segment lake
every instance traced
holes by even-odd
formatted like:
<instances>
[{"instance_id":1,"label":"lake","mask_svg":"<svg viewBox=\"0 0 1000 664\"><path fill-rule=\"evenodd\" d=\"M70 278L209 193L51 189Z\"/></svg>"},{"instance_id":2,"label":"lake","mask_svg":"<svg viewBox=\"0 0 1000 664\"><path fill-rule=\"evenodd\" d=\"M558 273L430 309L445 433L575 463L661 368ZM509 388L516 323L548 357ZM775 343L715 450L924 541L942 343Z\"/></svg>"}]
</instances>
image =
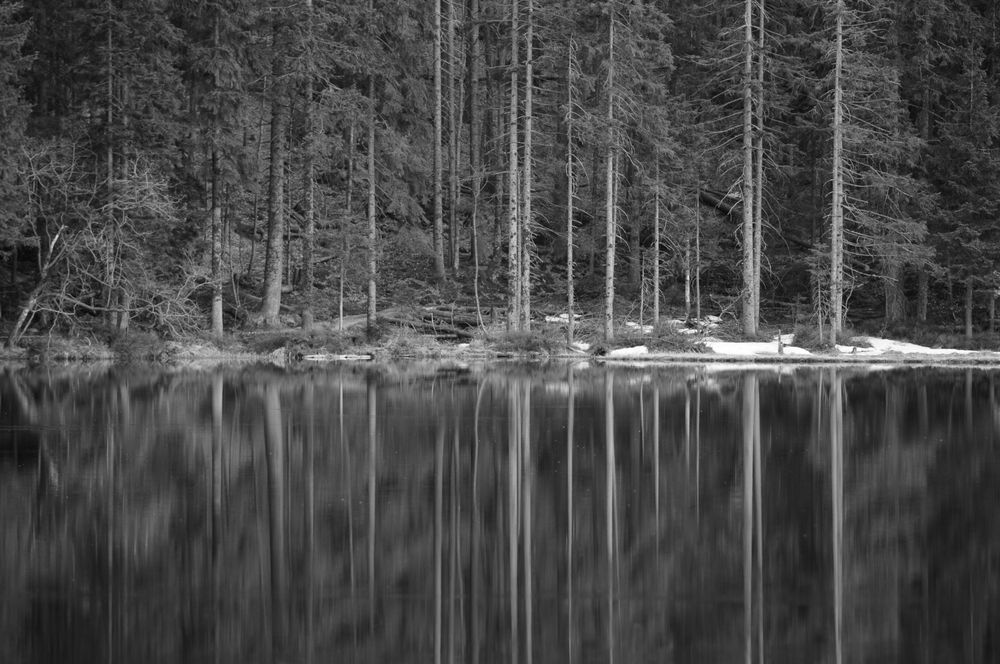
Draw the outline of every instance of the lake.
<instances>
[{"instance_id":1,"label":"lake","mask_svg":"<svg viewBox=\"0 0 1000 664\"><path fill-rule=\"evenodd\" d=\"M138 366L4 371L0 383L0 662L40 662L379 662L483 663L616 662L1000 662L1000 371L962 368L649 366L645 367L551 364L440 365L415 363L294 369L254 368L194 371Z\"/></svg>"}]
</instances>

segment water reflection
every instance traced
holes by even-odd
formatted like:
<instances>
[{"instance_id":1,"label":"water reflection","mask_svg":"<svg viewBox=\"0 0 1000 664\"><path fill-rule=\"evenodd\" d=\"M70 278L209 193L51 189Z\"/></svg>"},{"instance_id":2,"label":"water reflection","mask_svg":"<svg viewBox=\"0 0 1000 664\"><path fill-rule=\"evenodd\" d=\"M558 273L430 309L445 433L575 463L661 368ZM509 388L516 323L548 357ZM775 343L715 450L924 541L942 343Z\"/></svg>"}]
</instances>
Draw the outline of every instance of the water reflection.
<instances>
[{"instance_id":1,"label":"water reflection","mask_svg":"<svg viewBox=\"0 0 1000 664\"><path fill-rule=\"evenodd\" d=\"M452 370L432 366L347 368L298 373L258 370L188 373L130 370L53 373L7 372L0 377L0 656L2 662L502 662L608 662L997 661L1000 657L1000 465L996 373L983 370L900 370L873 372L830 368L748 372L699 368L612 369L555 365Z\"/></svg>"}]
</instances>

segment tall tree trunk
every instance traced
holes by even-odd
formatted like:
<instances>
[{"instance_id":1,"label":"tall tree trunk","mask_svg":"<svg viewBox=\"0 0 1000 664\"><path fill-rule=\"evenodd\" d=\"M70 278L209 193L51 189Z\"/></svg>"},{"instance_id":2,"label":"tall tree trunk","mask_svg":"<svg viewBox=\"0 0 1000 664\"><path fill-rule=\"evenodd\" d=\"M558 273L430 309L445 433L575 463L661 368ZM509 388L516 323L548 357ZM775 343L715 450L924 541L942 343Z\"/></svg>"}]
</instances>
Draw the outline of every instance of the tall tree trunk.
<instances>
[{"instance_id":1,"label":"tall tree trunk","mask_svg":"<svg viewBox=\"0 0 1000 664\"><path fill-rule=\"evenodd\" d=\"M918 271L917 310L917 318L919 322L926 323L928 314L929 275L926 266L919 266Z\"/></svg>"},{"instance_id":2,"label":"tall tree trunk","mask_svg":"<svg viewBox=\"0 0 1000 664\"><path fill-rule=\"evenodd\" d=\"M970 340L973 335L973 304L974 286L972 277L966 277L964 317L965 326L965 337Z\"/></svg>"},{"instance_id":3,"label":"tall tree trunk","mask_svg":"<svg viewBox=\"0 0 1000 664\"><path fill-rule=\"evenodd\" d=\"M346 275L346 264L348 253L348 230L353 212L353 200L355 132L356 123L353 115L349 126L347 146L347 162L346 166L347 174L344 215L340 228L341 252L339 264L338 323L338 329L342 332L344 328L344 294Z\"/></svg>"},{"instance_id":4,"label":"tall tree trunk","mask_svg":"<svg viewBox=\"0 0 1000 664\"><path fill-rule=\"evenodd\" d=\"M988 311L989 326L988 330L990 334L994 334L996 331L996 304L997 296L995 287L991 287L989 292Z\"/></svg>"},{"instance_id":5,"label":"tall tree trunk","mask_svg":"<svg viewBox=\"0 0 1000 664\"><path fill-rule=\"evenodd\" d=\"M212 292L211 325L212 334L220 337L223 333L223 296L222 263L223 244L222 237L222 210L220 190L221 178L218 150L219 138L219 126L218 109L215 109L212 120L211 179L211 228L212 244L211 267ZM219 16L216 10L213 25L213 49L219 49ZM219 89L218 75L216 74L213 81L215 90Z\"/></svg>"},{"instance_id":6,"label":"tall tree trunk","mask_svg":"<svg viewBox=\"0 0 1000 664\"><path fill-rule=\"evenodd\" d=\"M106 77L106 141L105 152L107 180L108 228L112 230L107 249L107 262L105 266L106 282L106 320L112 328L117 326L116 310L111 304L117 299L117 275L118 269L116 257L118 256L118 219L115 211L116 205L116 198L114 164L114 86L115 82L113 48L113 0L107 0L106 7L108 13L106 29L107 66Z\"/></svg>"},{"instance_id":7,"label":"tall tree trunk","mask_svg":"<svg viewBox=\"0 0 1000 664\"><path fill-rule=\"evenodd\" d=\"M607 105L606 113L607 131L607 143L605 159L606 185L605 211L606 231L605 245L604 324L604 334L606 341L614 338L614 305L615 247L617 230L615 222L615 175L614 162L616 138L614 127L615 116L614 109L614 97L615 71L614 67L615 1L611 0L610 4L608 42Z\"/></svg>"},{"instance_id":8,"label":"tall tree trunk","mask_svg":"<svg viewBox=\"0 0 1000 664\"><path fill-rule=\"evenodd\" d=\"M700 182L696 191L695 214L695 248L694 271L695 309L695 319L700 321L701 317L701 290L700 286L701 258L701 240L700 236L701 226Z\"/></svg>"},{"instance_id":9,"label":"tall tree trunk","mask_svg":"<svg viewBox=\"0 0 1000 664\"><path fill-rule=\"evenodd\" d=\"M654 328L660 324L660 266L661 262L660 247L660 163L657 155L655 167L655 178L653 234L653 268L652 272L653 286L652 292L653 306L652 324ZM690 249L688 240L688 259ZM689 259L687 268L690 268Z\"/></svg>"},{"instance_id":10,"label":"tall tree trunk","mask_svg":"<svg viewBox=\"0 0 1000 664\"><path fill-rule=\"evenodd\" d=\"M458 172L459 150L458 146L459 128L455 86L458 79L458 61L455 36L456 23L455 0L448 0L448 38L449 72L447 89L449 133L449 232L451 267L452 272L457 275L459 267L459 234L457 208L459 199Z\"/></svg>"},{"instance_id":11,"label":"tall tree trunk","mask_svg":"<svg viewBox=\"0 0 1000 664\"><path fill-rule=\"evenodd\" d=\"M433 188L433 231L435 274L437 279L443 281L445 277L443 214L443 169L442 146L443 121L442 114L442 15L441 0L435 0L434 11L434 68L433 73L434 95L434 105Z\"/></svg>"},{"instance_id":12,"label":"tall tree trunk","mask_svg":"<svg viewBox=\"0 0 1000 664\"><path fill-rule=\"evenodd\" d=\"M313 323L315 221L315 168L314 164L315 136L315 123L313 103L314 84L313 79L314 54L313 49L313 0L306 0L307 17L306 80L304 105L305 145L303 160L305 199L305 223L302 242L302 329L309 330Z\"/></svg>"},{"instance_id":13,"label":"tall tree trunk","mask_svg":"<svg viewBox=\"0 0 1000 664\"><path fill-rule=\"evenodd\" d=\"M684 293L685 315L685 320L690 322L692 309L693 264L691 242L690 237L685 238L684 261Z\"/></svg>"},{"instance_id":14,"label":"tall tree trunk","mask_svg":"<svg viewBox=\"0 0 1000 664\"><path fill-rule=\"evenodd\" d=\"M479 209L482 189L481 114L479 103L481 47L479 22L480 18L479 0L470 0L469 21L469 63L468 67L469 89L470 165L472 185L472 210L470 222L471 240L471 251L474 265L473 284L476 303L478 325L483 325L479 299L480 252L478 230Z\"/></svg>"},{"instance_id":15,"label":"tall tree trunk","mask_svg":"<svg viewBox=\"0 0 1000 664\"><path fill-rule=\"evenodd\" d=\"M533 183L532 171L533 81L533 0L527 0L526 23L525 70L524 129L523 167L522 171L523 201L521 223L521 245L522 249L521 264L522 273L521 282L522 295L521 300L522 330L530 330L531 266L533 251L532 187Z\"/></svg>"},{"instance_id":16,"label":"tall tree trunk","mask_svg":"<svg viewBox=\"0 0 1000 664\"><path fill-rule=\"evenodd\" d=\"M754 229L753 234L754 244L752 285L753 313L755 324L759 323L760 316L762 249L762 205L764 178L764 150L763 146L764 128L764 78L765 0L759 0L758 33L758 44L756 78L757 98L756 128L754 144L755 160L754 207Z\"/></svg>"},{"instance_id":17,"label":"tall tree trunk","mask_svg":"<svg viewBox=\"0 0 1000 664\"><path fill-rule=\"evenodd\" d=\"M902 289L902 265L894 258L888 258L883 267L884 273L885 318L887 323L896 323L905 319L905 296Z\"/></svg>"},{"instance_id":18,"label":"tall tree trunk","mask_svg":"<svg viewBox=\"0 0 1000 664\"><path fill-rule=\"evenodd\" d=\"M567 287L567 342L572 345L574 338L574 239L573 231L574 209L574 193L575 181L574 177L573 126L573 53L574 43L571 36L567 49L567 113L566 117L567 129L567 155L566 159L567 185L567 239L566 243Z\"/></svg>"},{"instance_id":19,"label":"tall tree trunk","mask_svg":"<svg viewBox=\"0 0 1000 664\"><path fill-rule=\"evenodd\" d=\"M743 137L742 150L743 158L742 181L742 217L743 265L742 324L744 334L751 337L757 334L757 322L753 297L755 291L754 280L755 270L754 263L755 249L753 207L754 203L753 96L753 62L755 46L753 32L753 0L745 0L744 11L744 29L743 106Z\"/></svg>"},{"instance_id":20,"label":"tall tree trunk","mask_svg":"<svg viewBox=\"0 0 1000 664\"><path fill-rule=\"evenodd\" d=\"M286 96L286 85L284 81L286 66L284 53L286 34L282 27L275 24L273 38L274 54L272 62L272 94L268 206L268 236L265 259L264 292L259 318L263 326L274 327L279 326L283 264L283 245L285 232L284 201L286 152L285 145L289 112Z\"/></svg>"},{"instance_id":21,"label":"tall tree trunk","mask_svg":"<svg viewBox=\"0 0 1000 664\"><path fill-rule=\"evenodd\" d=\"M508 329L520 330L521 296L520 244L519 239L520 231L518 199L520 195L518 180L518 6L518 0L510 0L510 21L511 45L509 114L508 121L509 157L508 180L508 313Z\"/></svg>"},{"instance_id":22,"label":"tall tree trunk","mask_svg":"<svg viewBox=\"0 0 1000 664\"><path fill-rule=\"evenodd\" d=\"M844 221L843 198L843 89L843 34L844 4L843 0L837 0L836 7L834 91L833 146L832 183L830 282L830 344L836 344L843 328L843 227Z\"/></svg>"},{"instance_id":23,"label":"tall tree trunk","mask_svg":"<svg viewBox=\"0 0 1000 664\"><path fill-rule=\"evenodd\" d=\"M368 144L367 165L368 175L367 208L367 299L366 325L368 336L371 337L375 331L377 309L376 304L377 248L376 203L375 140L375 91L374 72L369 70L368 83ZM369 11L374 17L374 0L369 0ZM440 181L440 171L438 168L436 177L439 185ZM440 114L440 105L437 112ZM440 270L443 274L443 265ZM374 21L369 25L374 25Z\"/></svg>"}]
</instances>

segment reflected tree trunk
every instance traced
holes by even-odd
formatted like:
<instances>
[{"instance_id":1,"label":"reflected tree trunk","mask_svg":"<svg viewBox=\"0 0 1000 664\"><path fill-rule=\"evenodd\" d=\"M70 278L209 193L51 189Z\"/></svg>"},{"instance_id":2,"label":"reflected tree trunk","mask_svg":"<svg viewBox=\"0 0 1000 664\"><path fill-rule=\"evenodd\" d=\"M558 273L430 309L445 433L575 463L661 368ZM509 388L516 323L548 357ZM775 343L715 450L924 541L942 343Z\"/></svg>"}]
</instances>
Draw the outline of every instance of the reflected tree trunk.
<instances>
[{"instance_id":1,"label":"reflected tree trunk","mask_svg":"<svg viewBox=\"0 0 1000 664\"><path fill-rule=\"evenodd\" d=\"M315 660L315 592L317 581L317 574L315 542L315 456L314 448L315 440L315 385L311 382L306 385L303 405L307 422L305 434L304 461L306 476L306 567L304 583L306 588L306 611L305 642L306 664L312 664Z\"/></svg>"},{"instance_id":2,"label":"reflected tree trunk","mask_svg":"<svg viewBox=\"0 0 1000 664\"><path fill-rule=\"evenodd\" d=\"M368 563L369 643L373 655L375 647L375 619L376 611L375 588L376 579L375 560L376 514L376 496L377 426L376 391L375 376L368 374L366 381L366 405L368 425L367 435L368 449L368 524L369 528L368 539Z\"/></svg>"},{"instance_id":3,"label":"reflected tree trunk","mask_svg":"<svg viewBox=\"0 0 1000 664\"><path fill-rule=\"evenodd\" d=\"M479 664L482 619L479 612L482 591L481 556L482 529L479 504L479 487L480 439L479 428L482 399L486 382L480 382L477 392L473 426L471 526L471 561L470 565L471 587L469 626L471 630L470 651L470 663Z\"/></svg>"},{"instance_id":4,"label":"reflected tree trunk","mask_svg":"<svg viewBox=\"0 0 1000 664\"><path fill-rule=\"evenodd\" d=\"M660 543L660 434L660 396L659 385L655 384L653 390L653 463L655 519L657 560L659 559Z\"/></svg>"},{"instance_id":5,"label":"reflected tree trunk","mask_svg":"<svg viewBox=\"0 0 1000 664\"><path fill-rule=\"evenodd\" d=\"M222 660L221 626L222 622L221 611L222 592L221 587L221 554L222 474L223 402L223 378L221 374L215 374L212 378L211 400L212 416L212 518L211 539L213 590L213 641L214 660L217 664Z\"/></svg>"},{"instance_id":6,"label":"reflected tree trunk","mask_svg":"<svg viewBox=\"0 0 1000 664\"><path fill-rule=\"evenodd\" d=\"M834 608L834 664L842 664L843 658L842 628L843 620L843 504L844 479L843 474L843 423L842 376L835 370L830 370L830 397L829 414L831 466L832 541Z\"/></svg>"},{"instance_id":7,"label":"reflected tree trunk","mask_svg":"<svg viewBox=\"0 0 1000 664\"><path fill-rule=\"evenodd\" d=\"M521 425L522 457L522 486L524 579L525 643L524 663L533 664L533 637L532 538L532 493L531 422L530 418L531 404L531 387L529 378L523 382Z\"/></svg>"},{"instance_id":8,"label":"reflected tree trunk","mask_svg":"<svg viewBox=\"0 0 1000 664\"><path fill-rule=\"evenodd\" d=\"M754 661L753 641L757 639L757 660L763 664L763 574L762 499L760 394L759 377L755 374L749 373L744 376L743 389L743 410L742 415L744 450L744 594L745 620L745 661L750 664Z\"/></svg>"},{"instance_id":9,"label":"reflected tree trunk","mask_svg":"<svg viewBox=\"0 0 1000 664\"><path fill-rule=\"evenodd\" d=\"M444 457L445 435L443 423L439 422L437 428L435 447L434 502L434 641L434 664L442 664L443 617L443 517Z\"/></svg>"},{"instance_id":10,"label":"reflected tree trunk","mask_svg":"<svg viewBox=\"0 0 1000 664\"><path fill-rule=\"evenodd\" d=\"M272 648L277 655L283 651L285 635L285 544L284 540L285 528L284 444L283 435L282 412L278 387L272 381L264 387L264 402L265 436L268 488L270 563Z\"/></svg>"},{"instance_id":11,"label":"reflected tree trunk","mask_svg":"<svg viewBox=\"0 0 1000 664\"><path fill-rule=\"evenodd\" d=\"M347 491L348 549L348 562L350 605L352 614L357 614L358 599L357 594L357 577L355 555L353 484L354 478L351 452L346 440L344 402L344 384L342 376L338 383L338 415L339 437L344 463L344 474L343 481ZM358 625L356 620L351 620L353 661L357 661L358 651Z\"/></svg>"},{"instance_id":12,"label":"reflected tree trunk","mask_svg":"<svg viewBox=\"0 0 1000 664\"><path fill-rule=\"evenodd\" d=\"M753 605L752 601L753 583L753 503L753 464L755 412L757 407L756 398L756 375L748 373L744 376L743 385L742 410L744 490L743 495L743 540L744 548L743 553L744 607L745 621L744 626L745 648L745 664L752 664L753 660Z\"/></svg>"},{"instance_id":13,"label":"reflected tree trunk","mask_svg":"<svg viewBox=\"0 0 1000 664\"><path fill-rule=\"evenodd\" d=\"M509 525L509 597L510 619L510 658L512 664L519 664L519 643L518 552L518 543L520 531L519 515L521 430L520 426L521 406L517 386L512 384L508 388L508 453L509 499L508 507Z\"/></svg>"},{"instance_id":14,"label":"reflected tree trunk","mask_svg":"<svg viewBox=\"0 0 1000 664\"><path fill-rule=\"evenodd\" d=\"M566 443L567 449L566 493L567 503L566 565L567 603L567 659L570 664L574 661L574 627L573 562L574 522L574 498L573 494L574 460L575 397L574 373L572 366L568 370L567 437Z\"/></svg>"},{"instance_id":15,"label":"reflected tree trunk","mask_svg":"<svg viewBox=\"0 0 1000 664\"><path fill-rule=\"evenodd\" d=\"M456 619L459 614L456 610L456 604L460 591L458 584L458 562L460 554L459 513L460 508L459 503L458 483L459 471L459 423L456 411L453 424L452 451L452 459L450 477L450 512L449 561L450 578L449 585L449 639L448 658L449 664L455 664L455 651L457 636Z\"/></svg>"},{"instance_id":16,"label":"reflected tree trunk","mask_svg":"<svg viewBox=\"0 0 1000 664\"><path fill-rule=\"evenodd\" d=\"M695 394L694 426L695 432L695 483L696 513L697 521L700 521L700 467L701 431L700 420L701 404L701 391L700 384L697 384Z\"/></svg>"},{"instance_id":17,"label":"reflected tree trunk","mask_svg":"<svg viewBox=\"0 0 1000 664\"><path fill-rule=\"evenodd\" d=\"M114 426L109 416L106 421L107 433L107 502L106 506L108 521L106 543L106 563L107 581L106 600L107 604L106 645L107 650L106 654L108 664L112 664L115 660L115 640L116 636L115 625L116 608L114 591L115 587L115 569L114 540L117 521L115 511L116 476L116 458L117 450Z\"/></svg>"},{"instance_id":18,"label":"reflected tree trunk","mask_svg":"<svg viewBox=\"0 0 1000 664\"><path fill-rule=\"evenodd\" d=\"M605 377L605 437L606 459L606 512L607 576L607 629L609 662L615 663L615 621L614 602L615 580L615 474L616 467L615 450L614 379L613 374L609 372Z\"/></svg>"}]
</instances>

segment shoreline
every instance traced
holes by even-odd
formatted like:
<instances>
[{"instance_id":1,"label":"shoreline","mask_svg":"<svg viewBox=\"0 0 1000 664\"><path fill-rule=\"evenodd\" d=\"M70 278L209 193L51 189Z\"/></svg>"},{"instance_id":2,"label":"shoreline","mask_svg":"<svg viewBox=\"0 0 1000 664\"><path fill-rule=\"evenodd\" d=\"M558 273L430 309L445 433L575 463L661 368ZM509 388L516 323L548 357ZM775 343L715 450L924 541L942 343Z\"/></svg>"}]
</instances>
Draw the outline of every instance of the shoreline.
<instances>
[{"instance_id":1,"label":"shoreline","mask_svg":"<svg viewBox=\"0 0 1000 664\"><path fill-rule=\"evenodd\" d=\"M556 341L547 348L522 350L507 348L499 340L483 339L449 342L428 335L408 334L402 344L395 336L376 342L345 343L345 339L337 339L338 344L325 344L319 339L310 344L298 327L266 332L273 349L264 350L251 343L261 332L229 335L217 341L206 337L170 341L146 340L138 344L104 344L94 339L53 336L26 338L22 348L0 351L0 366L5 368L86 365L97 363L128 364L133 363L172 366L201 366L267 364L279 366L317 366L349 363L353 364L422 361L496 362L525 361L591 362L611 366L640 366L706 364L755 367L770 365L793 366L893 366L1000 367L1000 351L925 348L902 343L877 340L886 347L880 349L854 347L852 352L829 350L808 351L796 347L756 341L726 341L723 353L711 348L712 336L690 341L702 344L703 351L649 349L645 345L592 351L584 344L581 350ZM898 345L906 351L892 350Z\"/></svg>"}]
</instances>

